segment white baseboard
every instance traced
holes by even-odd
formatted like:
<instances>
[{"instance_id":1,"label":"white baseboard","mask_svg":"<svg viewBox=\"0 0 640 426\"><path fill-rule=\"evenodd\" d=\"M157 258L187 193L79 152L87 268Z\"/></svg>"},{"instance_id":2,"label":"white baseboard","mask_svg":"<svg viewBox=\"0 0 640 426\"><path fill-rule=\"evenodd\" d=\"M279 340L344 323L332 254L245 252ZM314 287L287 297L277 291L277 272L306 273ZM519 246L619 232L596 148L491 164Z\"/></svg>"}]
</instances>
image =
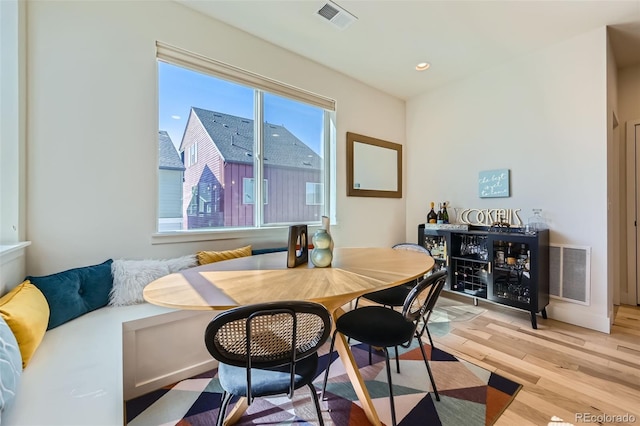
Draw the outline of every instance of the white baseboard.
<instances>
[{"instance_id":1,"label":"white baseboard","mask_svg":"<svg viewBox=\"0 0 640 426\"><path fill-rule=\"evenodd\" d=\"M611 328L611 319L605 315L597 315L586 311L583 306L560 302L552 301L546 310L549 318L575 325L610 334Z\"/></svg>"}]
</instances>

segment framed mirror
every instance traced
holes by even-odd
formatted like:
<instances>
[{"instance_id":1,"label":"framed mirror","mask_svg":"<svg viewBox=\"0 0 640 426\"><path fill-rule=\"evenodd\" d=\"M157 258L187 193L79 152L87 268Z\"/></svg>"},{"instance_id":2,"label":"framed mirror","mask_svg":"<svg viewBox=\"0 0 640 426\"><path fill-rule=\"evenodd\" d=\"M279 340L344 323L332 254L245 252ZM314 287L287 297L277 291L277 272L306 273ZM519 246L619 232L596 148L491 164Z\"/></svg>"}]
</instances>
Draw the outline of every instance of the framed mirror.
<instances>
[{"instance_id":1,"label":"framed mirror","mask_svg":"<svg viewBox=\"0 0 640 426\"><path fill-rule=\"evenodd\" d=\"M347 196L402 198L402 145L358 134L347 132Z\"/></svg>"}]
</instances>

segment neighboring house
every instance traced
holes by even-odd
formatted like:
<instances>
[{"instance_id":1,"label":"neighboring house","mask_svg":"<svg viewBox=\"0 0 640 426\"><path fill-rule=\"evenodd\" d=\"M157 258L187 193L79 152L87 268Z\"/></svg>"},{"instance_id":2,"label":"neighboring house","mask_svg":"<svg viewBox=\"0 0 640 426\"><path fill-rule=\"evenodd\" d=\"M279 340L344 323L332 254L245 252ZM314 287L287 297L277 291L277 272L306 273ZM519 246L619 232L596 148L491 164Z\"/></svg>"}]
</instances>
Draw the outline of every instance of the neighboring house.
<instances>
[{"instance_id":1,"label":"neighboring house","mask_svg":"<svg viewBox=\"0 0 640 426\"><path fill-rule=\"evenodd\" d=\"M159 131L159 178L158 211L158 232L164 231L179 230L183 228L183 215L182 211L183 197L183 180L185 168L179 155L170 137L166 131Z\"/></svg>"},{"instance_id":2,"label":"neighboring house","mask_svg":"<svg viewBox=\"0 0 640 426\"><path fill-rule=\"evenodd\" d=\"M185 167L183 210L187 216L185 229L209 227L254 226L254 161L253 154L254 120L192 107L180 148ZM264 175L263 190L265 195L264 223L276 223L320 221L322 213L323 196L322 177L322 161L321 157L281 125L266 124L264 139Z\"/></svg>"}]
</instances>

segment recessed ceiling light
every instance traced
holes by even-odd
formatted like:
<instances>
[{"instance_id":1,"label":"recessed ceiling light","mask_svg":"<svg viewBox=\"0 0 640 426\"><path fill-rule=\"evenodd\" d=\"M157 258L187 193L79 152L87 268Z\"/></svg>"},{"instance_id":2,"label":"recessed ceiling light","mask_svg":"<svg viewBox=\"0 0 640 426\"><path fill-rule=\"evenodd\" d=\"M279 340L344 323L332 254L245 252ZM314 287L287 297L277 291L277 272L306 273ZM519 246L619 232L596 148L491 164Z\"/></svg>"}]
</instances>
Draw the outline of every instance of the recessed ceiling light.
<instances>
[{"instance_id":1,"label":"recessed ceiling light","mask_svg":"<svg viewBox=\"0 0 640 426\"><path fill-rule=\"evenodd\" d=\"M422 62L422 63L417 64L415 68L416 70L421 71L427 70L430 66L430 64L426 62Z\"/></svg>"}]
</instances>

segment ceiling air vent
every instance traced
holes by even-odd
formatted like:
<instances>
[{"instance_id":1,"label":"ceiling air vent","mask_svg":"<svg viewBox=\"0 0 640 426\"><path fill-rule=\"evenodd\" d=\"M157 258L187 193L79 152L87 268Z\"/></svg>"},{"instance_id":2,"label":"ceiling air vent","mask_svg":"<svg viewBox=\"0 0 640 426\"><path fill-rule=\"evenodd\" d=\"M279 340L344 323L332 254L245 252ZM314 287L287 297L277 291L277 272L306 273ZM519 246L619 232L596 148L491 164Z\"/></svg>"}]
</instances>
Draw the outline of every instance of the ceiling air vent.
<instances>
[{"instance_id":1,"label":"ceiling air vent","mask_svg":"<svg viewBox=\"0 0 640 426\"><path fill-rule=\"evenodd\" d=\"M341 7L334 3L329 1L319 10L318 9L317 14L328 21L333 25L341 30L345 29L358 19L353 15Z\"/></svg>"}]
</instances>

